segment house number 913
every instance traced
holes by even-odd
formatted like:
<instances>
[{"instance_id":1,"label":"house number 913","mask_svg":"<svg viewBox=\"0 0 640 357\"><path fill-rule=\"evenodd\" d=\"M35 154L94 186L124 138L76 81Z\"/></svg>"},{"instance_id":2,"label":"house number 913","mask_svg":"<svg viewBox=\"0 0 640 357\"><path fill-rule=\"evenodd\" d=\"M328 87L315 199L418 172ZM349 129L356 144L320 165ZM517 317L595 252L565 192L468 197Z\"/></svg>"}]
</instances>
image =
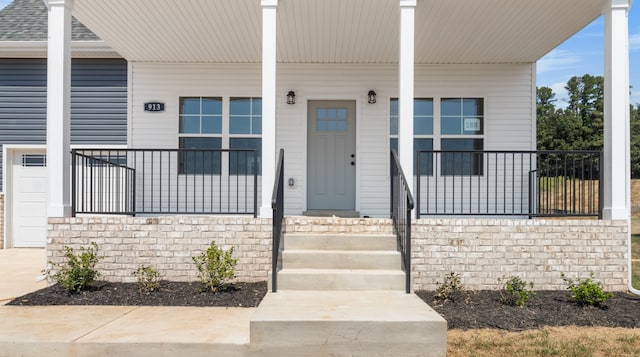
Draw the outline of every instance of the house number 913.
<instances>
[{"instance_id":1,"label":"house number 913","mask_svg":"<svg viewBox=\"0 0 640 357\"><path fill-rule=\"evenodd\" d=\"M155 102L144 103L144 111L149 112L163 112L165 109L165 103Z\"/></svg>"}]
</instances>

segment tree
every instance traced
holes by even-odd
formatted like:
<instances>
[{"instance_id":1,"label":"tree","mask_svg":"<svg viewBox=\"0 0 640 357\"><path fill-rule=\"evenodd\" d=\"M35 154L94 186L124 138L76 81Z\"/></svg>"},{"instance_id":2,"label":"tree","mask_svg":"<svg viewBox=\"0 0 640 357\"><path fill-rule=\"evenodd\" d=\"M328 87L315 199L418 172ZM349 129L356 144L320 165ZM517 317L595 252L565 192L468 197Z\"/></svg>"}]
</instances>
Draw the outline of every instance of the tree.
<instances>
[{"instance_id":1,"label":"tree","mask_svg":"<svg viewBox=\"0 0 640 357\"><path fill-rule=\"evenodd\" d=\"M633 105L631 106L630 121L630 141L631 149L630 147L631 163L631 178L640 178L640 103L637 103L635 108Z\"/></svg>"}]
</instances>

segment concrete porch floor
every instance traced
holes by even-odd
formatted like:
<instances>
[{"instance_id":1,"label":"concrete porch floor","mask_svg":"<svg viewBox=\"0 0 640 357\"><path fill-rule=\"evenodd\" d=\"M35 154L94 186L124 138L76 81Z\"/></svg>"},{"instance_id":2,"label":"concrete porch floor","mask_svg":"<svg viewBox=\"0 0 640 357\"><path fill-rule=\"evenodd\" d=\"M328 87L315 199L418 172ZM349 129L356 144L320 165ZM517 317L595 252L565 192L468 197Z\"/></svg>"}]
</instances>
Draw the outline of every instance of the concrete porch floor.
<instances>
[{"instance_id":1,"label":"concrete porch floor","mask_svg":"<svg viewBox=\"0 0 640 357\"><path fill-rule=\"evenodd\" d=\"M398 292L319 292L281 291L275 294L269 293L259 308L181 307L99 306L0 306L0 356L121 356L322 356L443 356L446 352L446 322L413 294ZM1 276L0 295L3 304L15 297L44 287L47 283L33 281L43 267L44 250L11 250L0 250ZM307 333L295 335L289 331L303 325ZM329 335L328 343L318 343L317 336ZM386 347L393 345L397 347L407 344L413 347L403 350ZM285 325L285 338L277 331ZM405 333L398 335L394 329L404 329ZM424 323L435 323L431 329Z\"/></svg>"}]
</instances>

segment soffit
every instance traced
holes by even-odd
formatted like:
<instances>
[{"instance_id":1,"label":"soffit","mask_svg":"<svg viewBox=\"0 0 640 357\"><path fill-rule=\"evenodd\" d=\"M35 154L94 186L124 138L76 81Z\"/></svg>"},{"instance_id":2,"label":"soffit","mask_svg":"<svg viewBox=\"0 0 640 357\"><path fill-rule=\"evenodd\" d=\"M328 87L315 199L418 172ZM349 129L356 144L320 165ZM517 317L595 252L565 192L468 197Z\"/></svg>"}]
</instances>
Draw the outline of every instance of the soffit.
<instances>
[{"instance_id":1,"label":"soffit","mask_svg":"<svg viewBox=\"0 0 640 357\"><path fill-rule=\"evenodd\" d=\"M174 62L261 63L262 15L260 0L135 0L75 0L73 15L129 61ZM415 63L509 63L534 62L599 16L606 0L417 0L415 23ZM278 0L277 59L279 63L398 63L400 0Z\"/></svg>"}]
</instances>

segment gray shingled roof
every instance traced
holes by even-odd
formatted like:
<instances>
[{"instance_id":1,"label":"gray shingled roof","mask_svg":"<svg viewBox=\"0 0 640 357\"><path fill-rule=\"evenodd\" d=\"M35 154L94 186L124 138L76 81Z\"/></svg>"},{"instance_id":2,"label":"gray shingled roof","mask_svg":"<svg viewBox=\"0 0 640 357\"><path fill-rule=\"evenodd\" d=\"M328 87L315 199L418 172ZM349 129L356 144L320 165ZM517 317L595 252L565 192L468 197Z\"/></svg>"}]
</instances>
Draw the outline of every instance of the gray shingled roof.
<instances>
[{"instance_id":1,"label":"gray shingled roof","mask_svg":"<svg viewBox=\"0 0 640 357\"><path fill-rule=\"evenodd\" d=\"M15 0L0 11L0 41L47 41L48 36L47 34L48 30L47 26L48 18L47 8L42 0ZM77 41L88 41L99 40L101 39L73 17L72 24L72 40Z\"/></svg>"}]
</instances>

